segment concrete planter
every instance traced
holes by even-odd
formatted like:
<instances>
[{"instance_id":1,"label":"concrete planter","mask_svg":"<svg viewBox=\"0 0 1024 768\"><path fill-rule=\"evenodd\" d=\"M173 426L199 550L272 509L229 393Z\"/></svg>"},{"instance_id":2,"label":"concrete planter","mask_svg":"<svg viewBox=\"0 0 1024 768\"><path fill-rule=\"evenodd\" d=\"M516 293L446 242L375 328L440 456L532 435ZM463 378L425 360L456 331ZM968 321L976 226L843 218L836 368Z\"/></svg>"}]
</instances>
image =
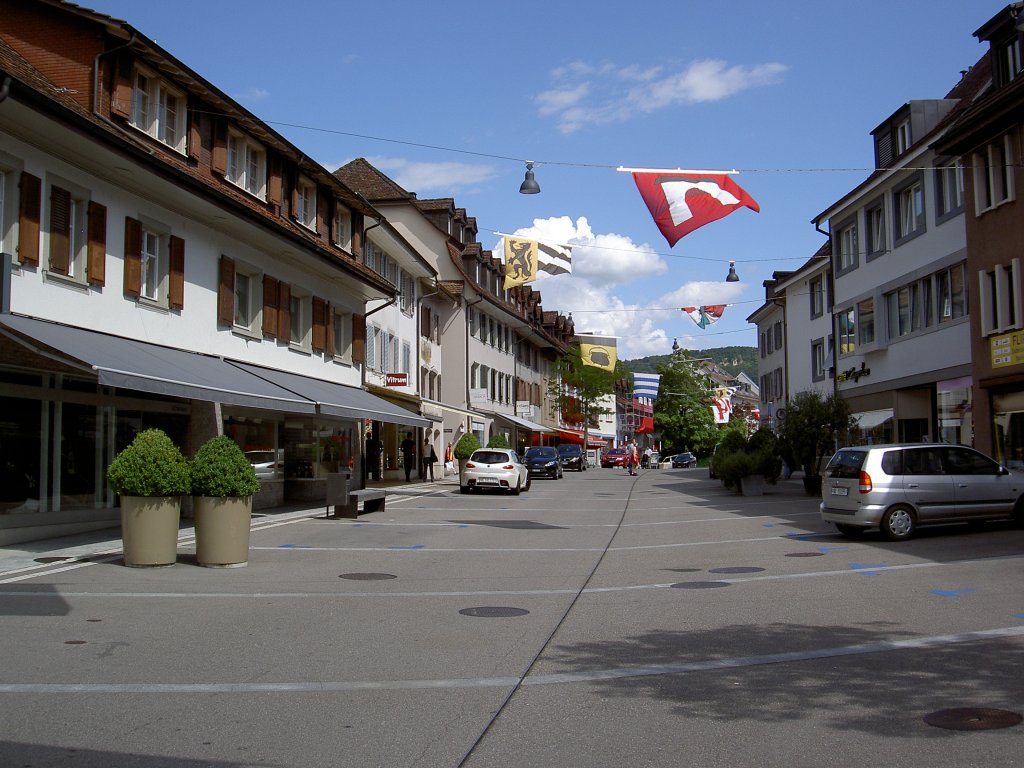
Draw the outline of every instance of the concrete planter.
<instances>
[{"instance_id":1,"label":"concrete planter","mask_svg":"<svg viewBox=\"0 0 1024 768\"><path fill-rule=\"evenodd\" d=\"M181 501L180 497L143 497L121 496L121 518L124 564L130 567L165 567L176 564Z\"/></svg>"},{"instance_id":2,"label":"concrete planter","mask_svg":"<svg viewBox=\"0 0 1024 768\"><path fill-rule=\"evenodd\" d=\"M252 497L211 497L193 496L195 516L196 550L198 564L205 567L233 568L247 566L249 550Z\"/></svg>"},{"instance_id":3,"label":"concrete planter","mask_svg":"<svg viewBox=\"0 0 1024 768\"><path fill-rule=\"evenodd\" d=\"M740 489L743 496L763 496L765 480L763 475L748 475L740 478Z\"/></svg>"}]
</instances>

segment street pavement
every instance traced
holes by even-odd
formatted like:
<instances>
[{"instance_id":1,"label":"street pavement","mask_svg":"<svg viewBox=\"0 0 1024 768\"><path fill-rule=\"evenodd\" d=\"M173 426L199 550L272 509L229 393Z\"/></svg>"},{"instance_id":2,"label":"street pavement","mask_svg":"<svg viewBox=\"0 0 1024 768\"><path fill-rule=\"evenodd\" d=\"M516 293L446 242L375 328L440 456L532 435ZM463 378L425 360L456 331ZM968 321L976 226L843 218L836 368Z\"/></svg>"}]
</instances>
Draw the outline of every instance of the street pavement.
<instances>
[{"instance_id":1,"label":"street pavement","mask_svg":"<svg viewBox=\"0 0 1024 768\"><path fill-rule=\"evenodd\" d=\"M269 768L663 766L733 767L740 766L1021 766L1024 725L1004 725L1024 709L1024 532L1007 524L929 529L907 543L842 538L825 525L797 479L766 487L765 496L745 498L708 479L706 469L650 470L630 478L623 469L594 469L534 483L522 496L462 494L451 480L392 489L385 510L350 520L326 519L324 508L271 510L254 516L249 566L233 570L196 567L191 529L182 528L177 565L158 569L124 568L116 531L0 549L0 710L0 766Z\"/></svg>"}]
</instances>

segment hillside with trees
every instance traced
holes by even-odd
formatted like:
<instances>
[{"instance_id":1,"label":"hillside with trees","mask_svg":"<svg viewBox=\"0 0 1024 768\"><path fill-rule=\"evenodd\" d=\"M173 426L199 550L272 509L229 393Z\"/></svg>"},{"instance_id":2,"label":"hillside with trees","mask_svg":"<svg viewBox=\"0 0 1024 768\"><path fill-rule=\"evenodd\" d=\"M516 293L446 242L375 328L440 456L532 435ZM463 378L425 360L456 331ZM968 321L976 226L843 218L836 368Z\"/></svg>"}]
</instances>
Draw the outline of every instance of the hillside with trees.
<instances>
[{"instance_id":1,"label":"hillside with trees","mask_svg":"<svg viewBox=\"0 0 1024 768\"><path fill-rule=\"evenodd\" d=\"M689 358L711 358L719 367L733 375L737 375L741 372L745 373L755 382L759 381L758 366L758 347L736 346L728 346L703 350L684 350ZM657 373L658 367L667 365L671 358L671 354L666 354L621 361L623 366L632 372Z\"/></svg>"}]
</instances>

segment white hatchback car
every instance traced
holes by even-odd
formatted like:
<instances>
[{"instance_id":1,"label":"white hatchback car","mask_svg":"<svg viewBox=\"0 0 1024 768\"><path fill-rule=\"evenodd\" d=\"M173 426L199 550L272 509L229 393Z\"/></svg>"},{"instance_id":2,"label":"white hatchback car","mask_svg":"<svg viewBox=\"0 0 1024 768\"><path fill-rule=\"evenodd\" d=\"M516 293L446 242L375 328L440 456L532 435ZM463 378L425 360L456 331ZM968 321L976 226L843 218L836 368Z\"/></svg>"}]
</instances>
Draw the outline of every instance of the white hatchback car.
<instances>
[{"instance_id":1,"label":"white hatchback car","mask_svg":"<svg viewBox=\"0 0 1024 768\"><path fill-rule=\"evenodd\" d=\"M473 452L461 470L460 485L461 494L486 489L510 491L517 496L522 491L528 491L531 485L528 470L514 450L502 448L483 448Z\"/></svg>"},{"instance_id":2,"label":"white hatchback car","mask_svg":"<svg viewBox=\"0 0 1024 768\"><path fill-rule=\"evenodd\" d=\"M842 534L854 536L871 527L879 527L883 537L893 541L911 538L917 526L933 523L970 522L1011 517L1024 523L1024 476L1012 472L978 451L962 445L910 443L841 448L831 459L823 472L820 511L825 521L834 523Z\"/></svg>"}]
</instances>

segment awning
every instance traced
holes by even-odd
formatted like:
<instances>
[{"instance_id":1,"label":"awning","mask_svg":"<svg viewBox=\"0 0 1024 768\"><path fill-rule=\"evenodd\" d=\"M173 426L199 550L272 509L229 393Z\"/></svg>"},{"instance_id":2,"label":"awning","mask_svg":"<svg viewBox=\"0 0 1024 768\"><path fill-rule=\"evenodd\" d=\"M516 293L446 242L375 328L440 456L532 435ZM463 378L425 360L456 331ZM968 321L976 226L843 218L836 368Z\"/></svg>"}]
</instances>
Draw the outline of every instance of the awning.
<instances>
[{"instance_id":1,"label":"awning","mask_svg":"<svg viewBox=\"0 0 1024 768\"><path fill-rule=\"evenodd\" d=\"M520 417L498 412L492 412L492 415L513 425L533 432L546 433L553 433L555 430L540 424L524 419Z\"/></svg>"},{"instance_id":2,"label":"awning","mask_svg":"<svg viewBox=\"0 0 1024 768\"><path fill-rule=\"evenodd\" d=\"M582 444L584 436L583 431L570 430L564 429L559 429L558 434L562 437L571 441ZM599 448L607 446L610 442L607 440L588 433L588 439L587 448Z\"/></svg>"},{"instance_id":3,"label":"awning","mask_svg":"<svg viewBox=\"0 0 1024 768\"><path fill-rule=\"evenodd\" d=\"M893 417L894 413L893 409L880 409L882 410L868 411L853 415L859 428L865 430L869 430L882 424Z\"/></svg>"},{"instance_id":4,"label":"awning","mask_svg":"<svg viewBox=\"0 0 1024 768\"><path fill-rule=\"evenodd\" d=\"M369 419L407 426L428 428L434 426L432 421L359 388L239 362L233 362L232 366L292 392L314 402L318 413L348 418Z\"/></svg>"},{"instance_id":5,"label":"awning","mask_svg":"<svg viewBox=\"0 0 1024 768\"><path fill-rule=\"evenodd\" d=\"M641 422L635 431L637 434L654 433L654 421L653 417L645 417L647 416L641 418Z\"/></svg>"},{"instance_id":6,"label":"awning","mask_svg":"<svg viewBox=\"0 0 1024 768\"><path fill-rule=\"evenodd\" d=\"M0 324L22 335L5 333L9 338L26 347L44 353L22 336L88 365L97 376L100 384L149 393L249 407L297 413L316 413L315 403L302 396L242 370L219 357L195 353L41 320L12 315L0 315Z\"/></svg>"}]
</instances>

